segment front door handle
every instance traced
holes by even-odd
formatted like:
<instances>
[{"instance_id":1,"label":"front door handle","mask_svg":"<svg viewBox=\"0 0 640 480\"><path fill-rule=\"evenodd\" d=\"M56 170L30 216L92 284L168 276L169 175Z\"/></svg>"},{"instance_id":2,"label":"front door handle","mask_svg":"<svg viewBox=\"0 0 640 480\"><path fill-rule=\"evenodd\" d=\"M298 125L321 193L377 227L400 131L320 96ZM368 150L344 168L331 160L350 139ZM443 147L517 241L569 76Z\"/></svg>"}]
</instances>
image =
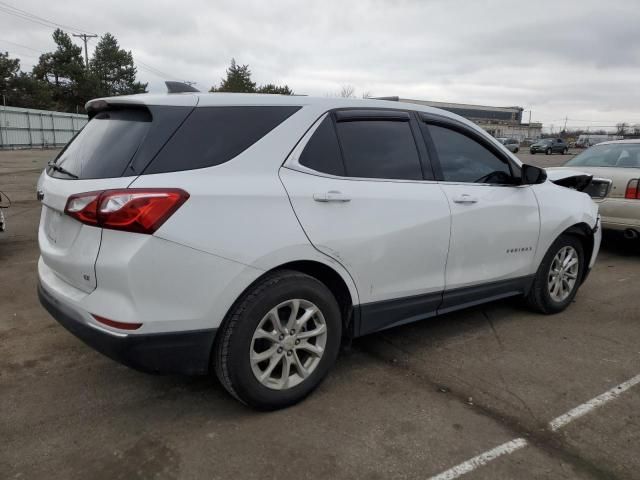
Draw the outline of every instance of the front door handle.
<instances>
[{"instance_id":1,"label":"front door handle","mask_svg":"<svg viewBox=\"0 0 640 480\"><path fill-rule=\"evenodd\" d=\"M478 199L474 196L467 194L462 194L453 198L454 203L465 204L473 204L478 202Z\"/></svg>"},{"instance_id":2,"label":"front door handle","mask_svg":"<svg viewBox=\"0 0 640 480\"><path fill-rule=\"evenodd\" d=\"M320 193L316 193L313 195L313 199L318 202L348 202L352 199L342 193L338 191L333 190L328 192Z\"/></svg>"}]
</instances>

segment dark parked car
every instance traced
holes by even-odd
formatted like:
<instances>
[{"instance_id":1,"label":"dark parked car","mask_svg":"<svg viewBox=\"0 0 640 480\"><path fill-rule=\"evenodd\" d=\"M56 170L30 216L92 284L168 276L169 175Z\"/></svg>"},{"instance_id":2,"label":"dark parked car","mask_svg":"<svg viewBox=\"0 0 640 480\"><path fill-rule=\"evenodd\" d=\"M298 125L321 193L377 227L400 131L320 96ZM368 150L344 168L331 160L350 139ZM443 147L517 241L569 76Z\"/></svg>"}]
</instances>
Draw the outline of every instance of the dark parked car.
<instances>
[{"instance_id":1,"label":"dark parked car","mask_svg":"<svg viewBox=\"0 0 640 480\"><path fill-rule=\"evenodd\" d=\"M568 146L560 137L555 139L542 139L538 141L530 146L530 154L540 153L544 153L548 155L554 153L559 153L564 154L568 153Z\"/></svg>"}]
</instances>

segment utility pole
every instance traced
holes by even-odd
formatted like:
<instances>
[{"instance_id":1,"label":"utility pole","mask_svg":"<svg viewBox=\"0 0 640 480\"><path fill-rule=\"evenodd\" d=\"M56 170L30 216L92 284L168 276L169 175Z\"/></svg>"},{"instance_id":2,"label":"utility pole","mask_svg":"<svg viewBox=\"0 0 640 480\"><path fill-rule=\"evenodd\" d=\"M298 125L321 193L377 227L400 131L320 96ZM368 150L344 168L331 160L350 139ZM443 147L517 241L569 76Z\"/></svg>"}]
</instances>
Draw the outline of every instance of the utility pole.
<instances>
[{"instance_id":1,"label":"utility pole","mask_svg":"<svg viewBox=\"0 0 640 480\"><path fill-rule=\"evenodd\" d=\"M566 128L567 124L568 116L566 116L565 119L563 131L566 133Z\"/></svg>"},{"instance_id":2,"label":"utility pole","mask_svg":"<svg viewBox=\"0 0 640 480\"><path fill-rule=\"evenodd\" d=\"M88 61L88 52L87 47L88 39L91 38L97 38L97 34L71 34L75 37L81 38L84 42L85 62L87 70L89 66Z\"/></svg>"}]
</instances>

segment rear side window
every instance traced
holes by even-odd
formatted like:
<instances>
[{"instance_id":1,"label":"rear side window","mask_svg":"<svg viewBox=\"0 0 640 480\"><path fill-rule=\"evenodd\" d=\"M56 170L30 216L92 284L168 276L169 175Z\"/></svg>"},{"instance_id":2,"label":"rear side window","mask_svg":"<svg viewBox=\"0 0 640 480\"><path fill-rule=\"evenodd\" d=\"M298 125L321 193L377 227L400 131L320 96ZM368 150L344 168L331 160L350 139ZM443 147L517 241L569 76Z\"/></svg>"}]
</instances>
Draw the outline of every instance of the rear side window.
<instances>
[{"instance_id":1,"label":"rear side window","mask_svg":"<svg viewBox=\"0 0 640 480\"><path fill-rule=\"evenodd\" d=\"M214 166L227 162L248 148L301 108L296 106L233 106L231 107L203 107L195 109L144 172L145 174L160 173L195 169Z\"/></svg>"},{"instance_id":2,"label":"rear side window","mask_svg":"<svg viewBox=\"0 0 640 480\"><path fill-rule=\"evenodd\" d=\"M368 121L345 121L336 123L338 134L342 148L347 177L419 180L423 179L418 152L409 122L403 121L388 121L370 120Z\"/></svg>"},{"instance_id":3,"label":"rear side window","mask_svg":"<svg viewBox=\"0 0 640 480\"><path fill-rule=\"evenodd\" d=\"M81 179L120 177L133 157L146 136L152 124L150 111L143 109L123 109L97 113L66 147L61 152L56 159L56 164ZM68 179L73 177L63 173L49 170L49 175L60 178Z\"/></svg>"},{"instance_id":4,"label":"rear side window","mask_svg":"<svg viewBox=\"0 0 640 480\"><path fill-rule=\"evenodd\" d=\"M463 134L451 129L434 125L429 125L428 129L437 153L444 181L472 183L486 183L507 184L513 182L510 169L508 164L479 143Z\"/></svg>"},{"instance_id":5,"label":"rear side window","mask_svg":"<svg viewBox=\"0 0 640 480\"><path fill-rule=\"evenodd\" d=\"M335 130L331 117L327 116L318 127L305 147L299 159L300 164L316 171L338 176L345 176L345 171Z\"/></svg>"}]
</instances>

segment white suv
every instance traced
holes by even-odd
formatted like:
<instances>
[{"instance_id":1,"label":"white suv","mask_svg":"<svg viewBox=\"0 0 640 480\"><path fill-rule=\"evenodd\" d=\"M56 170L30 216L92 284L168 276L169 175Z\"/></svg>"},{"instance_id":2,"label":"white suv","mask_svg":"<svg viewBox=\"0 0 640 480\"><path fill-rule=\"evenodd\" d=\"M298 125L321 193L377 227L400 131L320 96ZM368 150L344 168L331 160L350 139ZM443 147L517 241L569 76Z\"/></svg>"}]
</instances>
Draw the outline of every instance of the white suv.
<instances>
[{"instance_id":1,"label":"white suv","mask_svg":"<svg viewBox=\"0 0 640 480\"><path fill-rule=\"evenodd\" d=\"M600 242L597 207L588 195L550 182L542 169L522 164L495 139L470 122L446 111L399 102L265 95L180 93L109 98L88 102L90 122L47 168L38 185L43 205L40 227L39 294L42 304L65 327L100 352L140 370L202 374L215 370L224 387L241 401L256 408L271 409L291 405L311 393L335 362L343 340L500 298L523 295L537 310L550 314L566 309L595 261Z\"/></svg>"}]
</instances>

